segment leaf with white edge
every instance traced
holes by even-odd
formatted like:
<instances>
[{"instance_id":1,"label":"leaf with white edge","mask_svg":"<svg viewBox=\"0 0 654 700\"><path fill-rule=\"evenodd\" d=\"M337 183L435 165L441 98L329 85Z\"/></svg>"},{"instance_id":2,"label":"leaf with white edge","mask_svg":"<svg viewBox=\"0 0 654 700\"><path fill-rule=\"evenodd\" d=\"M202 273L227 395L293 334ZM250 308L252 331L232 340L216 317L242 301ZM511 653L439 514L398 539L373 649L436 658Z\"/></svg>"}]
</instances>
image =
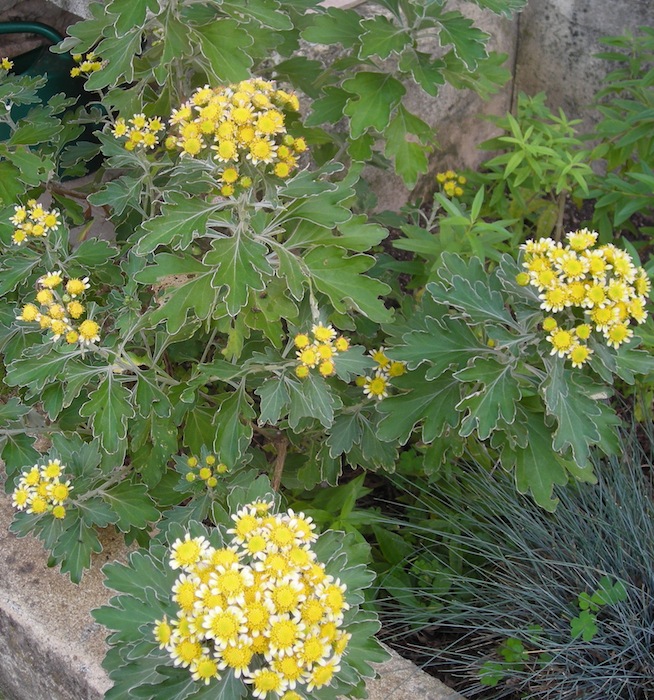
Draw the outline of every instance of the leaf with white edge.
<instances>
[{"instance_id":1,"label":"leaf with white edge","mask_svg":"<svg viewBox=\"0 0 654 700\"><path fill-rule=\"evenodd\" d=\"M94 392L90 394L89 399L80 409L80 416L89 417L94 436L99 438L103 447L108 453L112 454L118 451L121 442L126 439L127 431L127 420L135 415L130 400L131 392L126 388L109 373Z\"/></svg>"},{"instance_id":2,"label":"leaf with white edge","mask_svg":"<svg viewBox=\"0 0 654 700\"><path fill-rule=\"evenodd\" d=\"M83 268L88 268L99 267L105 264L110 260L118 255L119 251L113 246L106 241L98 239L89 239L81 242L69 257L66 262L68 264L78 265Z\"/></svg>"},{"instance_id":3,"label":"leaf with white edge","mask_svg":"<svg viewBox=\"0 0 654 700\"><path fill-rule=\"evenodd\" d=\"M307 284L309 279L305 272L300 258L285 246L273 240L269 240L270 245L277 255L278 266L276 270L277 276L285 279L289 291L294 298L299 301L303 298L305 284Z\"/></svg>"},{"instance_id":4,"label":"leaf with white edge","mask_svg":"<svg viewBox=\"0 0 654 700\"><path fill-rule=\"evenodd\" d=\"M340 186L339 188L322 192L313 196L308 196L290 203L277 219L280 223L299 219L315 224L324 228L331 229L350 220L352 216L350 209L341 203L353 195L353 190L346 186ZM289 246L298 244L290 239L287 243ZM297 238L297 232L293 235Z\"/></svg>"},{"instance_id":5,"label":"leaf with white edge","mask_svg":"<svg viewBox=\"0 0 654 700\"><path fill-rule=\"evenodd\" d=\"M380 401L377 410L384 415L377 428L377 436L381 441L406 443L417 425L422 423L422 440L427 443L431 442L441 435L449 428L454 428L458 425L460 417L456 409L461 397L461 384L450 375L444 375L432 381L426 381L423 371L414 371L392 381L399 390L406 390L406 393L400 393L386 398Z\"/></svg>"},{"instance_id":6,"label":"leaf with white edge","mask_svg":"<svg viewBox=\"0 0 654 700\"><path fill-rule=\"evenodd\" d=\"M369 371L377 365L368 354L363 346L352 346L347 351L339 353L334 357L334 362L336 375L345 382L350 382L354 377L367 375Z\"/></svg>"},{"instance_id":7,"label":"leaf with white edge","mask_svg":"<svg viewBox=\"0 0 654 700\"><path fill-rule=\"evenodd\" d=\"M201 27L194 27L193 31L197 33L201 50L209 62L208 69L219 82L235 82L249 78L249 72L253 62L247 50L253 43L252 39L237 21L230 19L216 19Z\"/></svg>"},{"instance_id":8,"label":"leaf with white edge","mask_svg":"<svg viewBox=\"0 0 654 700\"><path fill-rule=\"evenodd\" d=\"M165 200L162 205L160 215L143 221L142 228L146 233L137 240L134 250L136 255L141 256L154 251L160 245L170 246L174 249L185 249L191 244L194 238L204 236L207 231L212 214L218 209L219 205L205 201L199 198L189 198L182 192L167 191L165 195Z\"/></svg>"},{"instance_id":9,"label":"leaf with white edge","mask_svg":"<svg viewBox=\"0 0 654 700\"><path fill-rule=\"evenodd\" d=\"M559 500L552 497L554 485L565 485L568 480L568 465L571 461L565 459L552 449L552 436L544 421L544 415L522 410L520 420L527 425L529 440L526 447L513 450L506 445L502 451L504 469L514 468L516 486L520 494L530 492L538 505L551 512L555 510Z\"/></svg>"},{"instance_id":10,"label":"leaf with white edge","mask_svg":"<svg viewBox=\"0 0 654 700\"><path fill-rule=\"evenodd\" d=\"M412 47L407 47L402 54L400 58L399 65L400 70L410 72L416 83L428 94L435 97L438 92L439 86L445 84L443 72L446 67L445 63L439 59L434 59L432 55L424 52L417 51Z\"/></svg>"},{"instance_id":11,"label":"leaf with white edge","mask_svg":"<svg viewBox=\"0 0 654 700\"><path fill-rule=\"evenodd\" d=\"M312 22L300 34L305 41L318 44L339 44L346 48L350 48L356 44L361 33L360 16L357 12L351 9L342 9L332 7L322 13L317 13L308 16Z\"/></svg>"},{"instance_id":12,"label":"leaf with white edge","mask_svg":"<svg viewBox=\"0 0 654 700\"><path fill-rule=\"evenodd\" d=\"M350 131L352 138L356 139L371 128L380 133L384 132L389 123L392 111L400 102L406 91L402 83L389 74L365 71L361 71L351 78L343 82L343 89L355 96L349 99L344 109L344 113L350 117Z\"/></svg>"},{"instance_id":13,"label":"leaf with white edge","mask_svg":"<svg viewBox=\"0 0 654 700\"><path fill-rule=\"evenodd\" d=\"M30 406L27 406L21 403L20 399L16 397L12 397L5 403L0 403L0 424L6 424L7 422L16 421L28 413L32 410Z\"/></svg>"},{"instance_id":14,"label":"leaf with white edge","mask_svg":"<svg viewBox=\"0 0 654 700\"><path fill-rule=\"evenodd\" d=\"M3 296L9 292L13 291L20 283L24 283L29 277L34 267L40 263L41 259L40 255L34 253L30 250L28 254L22 255L4 256L3 264L0 270L0 296ZM2 177L1 169L0 171L0 177Z\"/></svg>"},{"instance_id":15,"label":"leaf with white edge","mask_svg":"<svg viewBox=\"0 0 654 700\"><path fill-rule=\"evenodd\" d=\"M481 440L487 439L496 427L500 417L507 425L514 422L516 414L516 405L522 397L522 391L519 382L513 375L514 366L503 363L492 357L480 357L474 359L472 364L455 373L454 377L461 382L472 382L475 386L473 392L465 391L465 396L456 409L467 414L462 419L459 434L467 438L476 429Z\"/></svg>"},{"instance_id":16,"label":"leaf with white edge","mask_svg":"<svg viewBox=\"0 0 654 700\"><path fill-rule=\"evenodd\" d=\"M46 384L52 382L65 367L71 358L70 353L60 353L57 348L50 345L34 346L25 352L23 357L16 360L8 365L5 381L9 386L29 387L36 392L40 392Z\"/></svg>"},{"instance_id":17,"label":"leaf with white edge","mask_svg":"<svg viewBox=\"0 0 654 700\"><path fill-rule=\"evenodd\" d=\"M96 53L106 62L101 70L91 74L86 83L85 88L90 91L99 90L108 86L125 82L130 83L134 77L134 70L133 63L136 56L140 55L142 48L142 27L135 27L130 31L126 32L122 37L108 37L103 39L96 48Z\"/></svg>"},{"instance_id":18,"label":"leaf with white edge","mask_svg":"<svg viewBox=\"0 0 654 700\"><path fill-rule=\"evenodd\" d=\"M258 420L258 424L262 426L266 424L277 425L281 416L286 412L290 397L285 383L280 377L271 377L264 382L254 393L260 397L260 407Z\"/></svg>"},{"instance_id":19,"label":"leaf with white edge","mask_svg":"<svg viewBox=\"0 0 654 700\"><path fill-rule=\"evenodd\" d=\"M251 421L255 418L255 413L248 400L243 381L239 389L227 395L220 403L217 409L215 418L216 434L214 442L214 448L220 459L231 468L240 462L250 443L253 432Z\"/></svg>"},{"instance_id":20,"label":"leaf with white edge","mask_svg":"<svg viewBox=\"0 0 654 700\"><path fill-rule=\"evenodd\" d=\"M156 254L153 263L135 275L136 280L143 283L156 284L165 291L157 300L158 307L150 311L146 317L148 321L155 325L162 321L166 320L168 332L173 335L179 332L186 323L189 312L202 321L211 314L219 300L219 291L212 286L212 280L215 273L214 269L189 256L178 256L167 253Z\"/></svg>"},{"instance_id":21,"label":"leaf with white edge","mask_svg":"<svg viewBox=\"0 0 654 700\"><path fill-rule=\"evenodd\" d=\"M412 189L415 185L419 175L427 172L429 166L427 155L431 149L430 143L433 139L433 132L429 125L408 111L400 104L395 117L390 122L384 133L386 140L385 155L394 161L396 171L402 178L407 188Z\"/></svg>"},{"instance_id":22,"label":"leaf with white edge","mask_svg":"<svg viewBox=\"0 0 654 700\"><path fill-rule=\"evenodd\" d=\"M111 507L118 517L117 526L121 531L126 532L132 528L145 529L149 524L157 521L161 515L149 496L146 485L131 482L130 480L126 480L104 491L103 498Z\"/></svg>"},{"instance_id":23,"label":"leaf with white edge","mask_svg":"<svg viewBox=\"0 0 654 700\"><path fill-rule=\"evenodd\" d=\"M300 380L290 377L285 378L289 391L290 401L288 421L291 428L295 431L303 418L317 418L326 429L332 425L334 418L334 410L341 405L340 400L333 395L324 379L314 374L310 374L307 378Z\"/></svg>"},{"instance_id":24,"label":"leaf with white edge","mask_svg":"<svg viewBox=\"0 0 654 700\"><path fill-rule=\"evenodd\" d=\"M128 206L140 212L142 211L140 203L141 191L143 184L142 179L124 175L107 183L87 198L90 203L100 207L105 206L110 206L115 215L120 216Z\"/></svg>"},{"instance_id":25,"label":"leaf with white edge","mask_svg":"<svg viewBox=\"0 0 654 700\"><path fill-rule=\"evenodd\" d=\"M336 310L342 312L355 308L370 319L378 323L389 323L393 317L393 312L385 307L383 302L379 297L386 295L391 289L384 283L361 274L372 266L375 258L365 255L356 255L348 257L342 249L330 246L313 249L305 256L304 261L311 275L312 281L317 289L328 296Z\"/></svg>"},{"instance_id":26,"label":"leaf with white edge","mask_svg":"<svg viewBox=\"0 0 654 700\"><path fill-rule=\"evenodd\" d=\"M467 324L460 320L444 317L439 320L427 315L424 319L424 329L412 331L404 335L402 339L403 345L394 348L389 354L391 358L406 362L409 369L414 369L424 362L432 364L427 373L427 380L438 377L451 366L459 369L465 366L469 360L480 355L488 354L492 351L476 337Z\"/></svg>"},{"instance_id":27,"label":"leaf with white edge","mask_svg":"<svg viewBox=\"0 0 654 700\"><path fill-rule=\"evenodd\" d=\"M331 243L338 245L357 252L364 252L380 244L382 240L388 237L389 231L384 227L376 223L370 222L364 214L354 216L346 222L339 224L338 229L340 236L331 239ZM327 240L315 242L329 242Z\"/></svg>"},{"instance_id":28,"label":"leaf with white edge","mask_svg":"<svg viewBox=\"0 0 654 700\"><path fill-rule=\"evenodd\" d=\"M522 9L526 6L528 0L471 0L476 4L483 9L487 9L499 15L507 17L511 17L512 14Z\"/></svg>"},{"instance_id":29,"label":"leaf with white edge","mask_svg":"<svg viewBox=\"0 0 654 700\"><path fill-rule=\"evenodd\" d=\"M91 554L102 552L102 546L94 528L86 525L78 516L70 524L66 522L67 528L58 539L52 551L52 556L60 565L62 574L69 573L72 583L80 583L85 569L89 569L91 565Z\"/></svg>"},{"instance_id":30,"label":"leaf with white edge","mask_svg":"<svg viewBox=\"0 0 654 700\"><path fill-rule=\"evenodd\" d=\"M439 40L442 46L451 44L455 53L465 64L469 71L475 71L480 63L488 56L486 45L489 35L474 26L472 20L465 17L458 11L440 12L437 19L440 26Z\"/></svg>"},{"instance_id":31,"label":"leaf with white edge","mask_svg":"<svg viewBox=\"0 0 654 700\"><path fill-rule=\"evenodd\" d=\"M385 15L378 15L374 18L361 21L361 26L364 30L361 36L361 46L359 52L359 59L365 59L375 55L384 60L393 53L400 53L412 40L410 34L403 28L393 23Z\"/></svg>"},{"instance_id":32,"label":"leaf with white edge","mask_svg":"<svg viewBox=\"0 0 654 700\"><path fill-rule=\"evenodd\" d=\"M323 96L313 101L311 105L311 112L305 121L305 125L309 127L314 126L318 126L325 123L335 124L342 119L345 106L350 97L349 93L342 89L337 87L326 87L323 91Z\"/></svg>"},{"instance_id":33,"label":"leaf with white edge","mask_svg":"<svg viewBox=\"0 0 654 700\"><path fill-rule=\"evenodd\" d=\"M329 447L330 457L335 458L350 451L353 445L359 443L362 435L362 427L356 413L338 415L335 420L328 437L326 443Z\"/></svg>"},{"instance_id":34,"label":"leaf with white edge","mask_svg":"<svg viewBox=\"0 0 654 700\"><path fill-rule=\"evenodd\" d=\"M260 291L265 288L264 275L271 275L273 270L267 260L268 250L266 246L250 238L243 231L228 238L219 239L212 242L212 250L206 253L202 262L213 267L215 271L212 280L212 286L217 289L225 286L227 290L223 297L229 314L234 317L247 304L250 290Z\"/></svg>"},{"instance_id":35,"label":"leaf with white edge","mask_svg":"<svg viewBox=\"0 0 654 700\"><path fill-rule=\"evenodd\" d=\"M9 434L6 437L6 442L0 454L8 477L10 477L17 471L28 465L34 464L41 456L39 452L33 447L36 438L30 436L25 433Z\"/></svg>"},{"instance_id":36,"label":"leaf with white edge","mask_svg":"<svg viewBox=\"0 0 654 700\"><path fill-rule=\"evenodd\" d=\"M437 302L451 306L457 309L473 324L500 323L517 330L521 330L509 311L506 307L502 294L489 288L489 286L480 281L471 284L469 279L456 275L451 279L451 286L433 282L427 284L426 289Z\"/></svg>"}]
</instances>

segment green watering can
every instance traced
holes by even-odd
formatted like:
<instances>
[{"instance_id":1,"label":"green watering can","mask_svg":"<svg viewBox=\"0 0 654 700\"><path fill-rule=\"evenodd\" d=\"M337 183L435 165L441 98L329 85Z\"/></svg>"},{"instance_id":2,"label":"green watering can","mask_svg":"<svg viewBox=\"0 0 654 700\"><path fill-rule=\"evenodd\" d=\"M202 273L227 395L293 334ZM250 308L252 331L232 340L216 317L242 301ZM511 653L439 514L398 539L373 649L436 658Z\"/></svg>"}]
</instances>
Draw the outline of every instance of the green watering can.
<instances>
[{"instance_id":1,"label":"green watering can","mask_svg":"<svg viewBox=\"0 0 654 700\"><path fill-rule=\"evenodd\" d=\"M70 77L70 71L76 65L69 54L55 54L49 51L49 46L42 46L10 59L14 62L12 73L33 76L42 76L47 74L47 83L36 92L42 103L47 102L53 95L64 92L68 97L78 98L77 106L85 103L91 98L90 94L85 92L82 80ZM47 25L36 22L0 22L0 34L16 34L23 33L36 34L46 38L54 44L62 41L64 37L55 29ZM15 121L25 116L34 105L15 105L10 112ZM10 135L10 130L7 124L0 124L0 140L6 140ZM0 55L6 55L0 47Z\"/></svg>"}]
</instances>

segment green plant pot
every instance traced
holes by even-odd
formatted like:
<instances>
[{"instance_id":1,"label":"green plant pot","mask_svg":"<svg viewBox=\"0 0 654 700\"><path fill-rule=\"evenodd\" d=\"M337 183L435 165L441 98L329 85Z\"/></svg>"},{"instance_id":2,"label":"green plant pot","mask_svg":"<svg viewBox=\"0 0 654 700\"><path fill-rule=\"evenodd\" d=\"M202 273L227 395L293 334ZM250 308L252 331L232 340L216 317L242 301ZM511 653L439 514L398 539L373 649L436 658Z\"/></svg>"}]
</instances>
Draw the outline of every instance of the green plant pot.
<instances>
[{"instance_id":1,"label":"green plant pot","mask_svg":"<svg viewBox=\"0 0 654 700\"><path fill-rule=\"evenodd\" d=\"M75 64L69 54L55 54L49 51L49 46L42 46L13 58L13 72L20 75L39 76L47 76L47 83L38 90L37 94L41 102L45 103L55 94L64 93L69 97L77 98L77 106L88 101L89 97L83 87L83 81L70 76L71 69ZM29 33L44 36L54 44L64 39L53 27L36 22L0 22L0 34L10 34ZM12 120L16 121L26 116L29 111L34 105L15 105L11 111ZM12 132L7 124L0 124L0 140L7 140Z\"/></svg>"}]
</instances>

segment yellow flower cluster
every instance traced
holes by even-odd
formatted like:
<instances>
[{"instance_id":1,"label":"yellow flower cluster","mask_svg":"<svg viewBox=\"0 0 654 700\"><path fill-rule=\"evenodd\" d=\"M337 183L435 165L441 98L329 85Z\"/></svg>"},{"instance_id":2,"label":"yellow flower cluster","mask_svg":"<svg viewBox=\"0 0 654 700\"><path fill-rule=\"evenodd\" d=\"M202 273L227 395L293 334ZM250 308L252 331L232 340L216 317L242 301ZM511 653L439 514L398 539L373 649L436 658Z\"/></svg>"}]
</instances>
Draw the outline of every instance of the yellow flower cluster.
<instances>
[{"instance_id":1,"label":"yellow flower cluster","mask_svg":"<svg viewBox=\"0 0 654 700\"><path fill-rule=\"evenodd\" d=\"M368 398L380 400L388 396L388 391L390 384L392 378L401 376L407 372L405 362L391 360L386 356L384 347L380 347L379 349L370 351L369 355L375 362L377 366L371 375L357 377L354 383L363 388L364 393Z\"/></svg>"},{"instance_id":2,"label":"yellow flower cluster","mask_svg":"<svg viewBox=\"0 0 654 700\"><path fill-rule=\"evenodd\" d=\"M63 473L64 467L58 459L54 459L43 465L36 465L22 473L17 485L13 492L12 499L12 505L20 511L24 510L30 514L37 514L50 513L55 519L64 519L66 512L66 504L73 488L70 480L64 481Z\"/></svg>"},{"instance_id":3,"label":"yellow flower cluster","mask_svg":"<svg viewBox=\"0 0 654 700\"><path fill-rule=\"evenodd\" d=\"M51 231L58 229L60 222L60 212L56 209L47 210L39 203L34 199L29 199L26 206L18 205L14 206L14 214L9 220L14 225L15 229L12 235L12 240L15 244L20 245L26 240L33 238L41 238L47 235Z\"/></svg>"},{"instance_id":4,"label":"yellow flower cluster","mask_svg":"<svg viewBox=\"0 0 654 700\"><path fill-rule=\"evenodd\" d=\"M0 61L0 68L7 71L12 69L14 64L9 58L5 57L3 57Z\"/></svg>"},{"instance_id":5,"label":"yellow flower cluster","mask_svg":"<svg viewBox=\"0 0 654 700\"><path fill-rule=\"evenodd\" d=\"M97 58L93 52L89 52L85 56L81 54L73 54L72 58L78 65L72 68L70 72L71 77L87 76L94 72L101 70L103 66L102 61Z\"/></svg>"},{"instance_id":6,"label":"yellow flower cluster","mask_svg":"<svg viewBox=\"0 0 654 700\"><path fill-rule=\"evenodd\" d=\"M138 147L144 149L154 149L159 143L159 132L163 131L165 127L161 119L157 117L147 118L144 114L140 113L135 115L127 121L121 117L117 119L111 131L115 138L125 138L124 148L129 151L135 150Z\"/></svg>"},{"instance_id":7,"label":"yellow flower cluster","mask_svg":"<svg viewBox=\"0 0 654 700\"><path fill-rule=\"evenodd\" d=\"M312 544L317 538L311 518L291 510L275 515L271 513L271 503L257 501L242 508L232 516L231 542L217 549L203 537L191 537L188 533L172 545L170 567L181 572L172 587L172 596L180 611L175 618L155 621L154 635L161 648L166 649L176 666L188 668L194 680L208 684L221 676L221 671L231 669L236 677L251 685L253 698L265 698L269 695L285 700L310 698L312 691L328 685L340 669L340 660L346 649L351 635L342 629L344 614L348 609L345 584L327 573L323 564L317 560Z\"/></svg>"},{"instance_id":8,"label":"yellow flower cluster","mask_svg":"<svg viewBox=\"0 0 654 700\"><path fill-rule=\"evenodd\" d=\"M191 456L186 460L186 464L189 470L185 475L186 481L193 482L197 479L204 481L207 487L214 488L218 485L218 479L216 475L223 475L229 471L227 465L218 461L216 457L212 454L208 454L202 460L202 464L197 457Z\"/></svg>"},{"instance_id":9,"label":"yellow flower cluster","mask_svg":"<svg viewBox=\"0 0 654 700\"><path fill-rule=\"evenodd\" d=\"M297 334L294 339L294 344L297 349L296 355L299 363L295 371L297 376L301 378L307 377L311 369L317 367L320 374L325 377L333 375L335 371L334 358L341 352L348 350L350 341L342 335L337 337L337 333L331 325L315 324L312 328L311 335L313 339L306 333Z\"/></svg>"},{"instance_id":10,"label":"yellow flower cluster","mask_svg":"<svg viewBox=\"0 0 654 700\"><path fill-rule=\"evenodd\" d=\"M284 110L299 110L299 102L295 95L276 88L274 82L252 79L224 87L212 88L205 86L195 91L189 100L171 114L170 124L173 132L166 140L166 148L177 149L191 157L204 157L211 153L222 169L221 176L223 196L232 196L238 188L249 188L254 172L249 166L256 166L281 178L287 178L297 166L298 155L307 149L304 139L292 137L286 130Z\"/></svg>"},{"instance_id":11,"label":"yellow flower cluster","mask_svg":"<svg viewBox=\"0 0 654 700\"><path fill-rule=\"evenodd\" d=\"M541 309L552 314L566 313L564 320L549 316L544 320L543 328L552 347L551 353L570 359L574 367L582 367L593 354L587 343L593 330L601 334L607 345L616 348L633 337L631 321L641 324L647 319L646 305L651 285L644 268L634 265L631 255L611 244L595 247L598 234L586 228L566 234L567 244L563 245L547 238L529 241L521 246L524 251L524 273L518 274L518 283L538 288Z\"/></svg>"},{"instance_id":12,"label":"yellow flower cluster","mask_svg":"<svg viewBox=\"0 0 654 700\"><path fill-rule=\"evenodd\" d=\"M38 289L34 303L28 303L23 306L16 320L39 324L40 328L51 332L54 341L64 338L67 343L74 344L79 343L83 346L88 346L100 341L99 324L90 319L81 320L87 309L81 300L86 290L90 287L88 277L80 278L70 278L65 282L61 271L57 270L46 274L37 280Z\"/></svg>"},{"instance_id":13,"label":"yellow flower cluster","mask_svg":"<svg viewBox=\"0 0 654 700\"><path fill-rule=\"evenodd\" d=\"M436 173L436 180L441 186L445 194L450 198L455 196L459 197L463 195L464 191L462 185L466 184L467 180L465 176L459 175L454 170L446 170L448 171Z\"/></svg>"}]
</instances>

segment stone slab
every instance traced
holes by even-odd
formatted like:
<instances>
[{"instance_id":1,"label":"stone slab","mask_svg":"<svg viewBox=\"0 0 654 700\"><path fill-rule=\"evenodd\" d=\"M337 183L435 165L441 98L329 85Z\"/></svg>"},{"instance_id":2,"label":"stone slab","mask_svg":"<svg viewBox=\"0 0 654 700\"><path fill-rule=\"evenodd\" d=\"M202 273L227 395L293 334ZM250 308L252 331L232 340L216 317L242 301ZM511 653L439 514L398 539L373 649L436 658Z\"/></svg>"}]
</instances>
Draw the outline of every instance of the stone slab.
<instances>
[{"instance_id":1,"label":"stone slab","mask_svg":"<svg viewBox=\"0 0 654 700\"><path fill-rule=\"evenodd\" d=\"M0 492L0 695L4 692L7 700L100 700L111 683L101 665L106 649L106 630L92 619L91 610L107 603L113 593L104 587L101 566L108 561L125 561L128 550L119 536L107 529L102 536L104 550L94 557L94 567L85 574L82 584L77 586L56 570L47 568L47 555L39 541L32 537L19 538L8 531L14 513L9 497ZM420 670L412 663L394 654L389 662L379 665L379 678L368 683L369 700L465 700L461 695Z\"/></svg>"}]
</instances>

